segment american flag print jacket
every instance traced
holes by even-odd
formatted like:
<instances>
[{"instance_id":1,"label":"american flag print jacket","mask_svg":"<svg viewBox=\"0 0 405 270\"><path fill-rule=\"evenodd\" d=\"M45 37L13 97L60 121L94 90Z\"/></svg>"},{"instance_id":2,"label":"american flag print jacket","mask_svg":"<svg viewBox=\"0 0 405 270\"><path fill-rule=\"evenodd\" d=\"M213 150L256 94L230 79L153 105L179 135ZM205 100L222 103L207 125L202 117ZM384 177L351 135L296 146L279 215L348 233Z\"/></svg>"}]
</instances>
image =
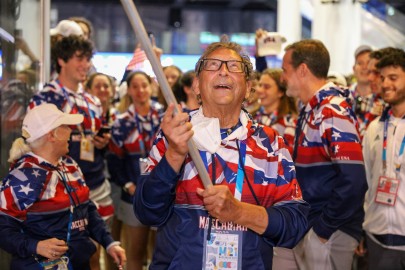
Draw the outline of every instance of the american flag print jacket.
<instances>
[{"instance_id":1,"label":"american flag print jacket","mask_svg":"<svg viewBox=\"0 0 405 270\"><path fill-rule=\"evenodd\" d=\"M285 146L284 141L273 129L260 125L253 121L247 113L241 111L240 118L242 125L222 140L220 148L214 154L199 150L204 159L214 185L226 185L234 194L239 160L241 153L238 146L245 143L246 149L244 170L246 174L240 201L256 205L255 195L259 205L265 208L268 214L269 224L265 233L260 235L242 226L231 222L223 223L209 217L202 200L196 193L196 188L204 188L194 163L191 158L187 155L183 168L179 174L173 171L165 157L167 142L162 131L158 135L150 152L148 172L142 175L138 183L134 200L135 213L142 223L159 227L155 253L150 269L202 269L203 247L205 241L204 234L208 227L217 228L225 227L242 233L243 249L241 253L242 259L242 269L271 269L272 261L272 246L294 247L307 230L307 222L308 204L302 200L300 188L296 180L294 166L289 151ZM189 116L193 117L197 111L192 111ZM251 185L252 191L248 185L248 180Z\"/></svg>"},{"instance_id":2,"label":"american flag print jacket","mask_svg":"<svg viewBox=\"0 0 405 270\"><path fill-rule=\"evenodd\" d=\"M75 92L59 84L57 80L55 80L45 85L43 89L33 96L29 105L29 110L43 103L51 103L56 105L62 112L74 114L77 113L84 115L84 121L78 126L71 126L72 129L71 138L69 142L69 154L79 165L85 177L86 182L89 188L92 190L102 185L105 181L104 168L104 156L105 150L94 148L94 162L80 159L80 141L82 137L80 130L81 128L86 137L94 135L97 130L99 130L102 125L102 108L98 98L85 92L81 86L77 92Z\"/></svg>"},{"instance_id":3,"label":"american flag print jacket","mask_svg":"<svg viewBox=\"0 0 405 270\"><path fill-rule=\"evenodd\" d=\"M349 90L340 88L331 83L329 83L316 93L302 109L297 125L293 156L297 174L298 181L302 189L303 197L311 206L309 217L310 224L318 235L323 238L328 239L336 230L340 230L359 240L361 235L364 216L363 203L367 185L361 145L356 118L352 109Z\"/></svg>"},{"instance_id":4,"label":"american flag print jacket","mask_svg":"<svg viewBox=\"0 0 405 270\"><path fill-rule=\"evenodd\" d=\"M285 115L282 117L277 117L277 112L272 112L274 113L268 114L264 113L263 107L255 114L255 120L264 125L269 126L278 132L278 134L284 138L286 145L289 149L291 154L293 153L292 151L294 143L295 132L297 121L297 117L290 114Z\"/></svg>"},{"instance_id":5,"label":"american flag print jacket","mask_svg":"<svg viewBox=\"0 0 405 270\"><path fill-rule=\"evenodd\" d=\"M131 105L126 112L118 116L112 127L112 138L109 147L109 152L107 155L108 166L111 177L118 185L123 186L129 182L136 184L141 173L139 159L147 157L160 126L161 119L164 112L161 104L151 100L151 107L147 115L143 116L136 113L135 106ZM121 197L125 202L132 202L134 197L123 191Z\"/></svg>"},{"instance_id":6,"label":"american flag print jacket","mask_svg":"<svg viewBox=\"0 0 405 270\"><path fill-rule=\"evenodd\" d=\"M76 162L69 156L62 157L56 167L42 158L32 153L28 153L13 164L7 176L3 180L0 190L0 247L13 255L13 259L11 269L40 269L34 257L43 258L35 253L39 241L55 237L62 240L67 241L68 228L70 223L70 239L67 243L69 247L67 254L73 265L88 261L96 248L90 237L106 247L114 242L103 221L99 215L95 206L89 199L89 190L84 180L83 175Z\"/></svg>"}]
</instances>

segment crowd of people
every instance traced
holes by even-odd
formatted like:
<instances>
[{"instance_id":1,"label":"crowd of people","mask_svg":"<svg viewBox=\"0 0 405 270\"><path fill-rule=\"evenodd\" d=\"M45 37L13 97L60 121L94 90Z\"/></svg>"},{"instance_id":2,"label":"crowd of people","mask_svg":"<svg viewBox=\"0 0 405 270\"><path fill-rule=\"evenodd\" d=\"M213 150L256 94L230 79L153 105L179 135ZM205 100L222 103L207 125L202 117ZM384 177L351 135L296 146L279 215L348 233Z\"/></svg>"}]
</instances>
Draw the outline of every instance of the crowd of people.
<instances>
[{"instance_id":1,"label":"crowd of people","mask_svg":"<svg viewBox=\"0 0 405 270\"><path fill-rule=\"evenodd\" d=\"M353 83L330 70L330 53L321 41L312 38L286 45L281 68L267 68L265 56L256 56L256 70L241 46L224 38L205 48L194 69L186 72L174 65L163 67L163 72L179 104L166 103L156 78L128 64L120 88L115 78L97 71L91 60L94 53L91 23L84 18L74 17L60 22L51 32L52 80L31 96L19 133L10 150L10 169L0 188L0 248L12 254L10 269L116 269L141 270L148 264L150 269L298 269L310 270L405 269L405 231L402 220L405 203L404 169L401 165L405 162L405 50L390 47L377 50L364 44L354 52ZM202 182L203 175L189 153L192 146L196 148L210 180L209 184ZM260 28L256 33L256 40L266 33ZM137 47L133 61L143 50ZM163 52L154 46L157 57Z\"/></svg>"}]
</instances>

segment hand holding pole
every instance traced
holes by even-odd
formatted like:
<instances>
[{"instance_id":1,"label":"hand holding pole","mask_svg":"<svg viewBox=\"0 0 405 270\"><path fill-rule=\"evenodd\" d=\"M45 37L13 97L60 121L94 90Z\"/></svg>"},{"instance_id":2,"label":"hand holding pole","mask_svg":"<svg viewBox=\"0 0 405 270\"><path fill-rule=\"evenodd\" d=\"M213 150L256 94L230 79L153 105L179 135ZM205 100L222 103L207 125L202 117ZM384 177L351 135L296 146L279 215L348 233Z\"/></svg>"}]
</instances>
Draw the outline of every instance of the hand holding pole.
<instances>
[{"instance_id":1,"label":"hand holding pole","mask_svg":"<svg viewBox=\"0 0 405 270\"><path fill-rule=\"evenodd\" d=\"M150 62L154 72L156 76L167 104L174 103L177 113L177 102L175 97L170 87L164 74L160 63L160 59L157 58L153 50L152 45L142 22L135 6L132 0L121 0L122 4L130 22L134 31L142 46ZM188 140L189 153L195 164L197 170L205 188L211 186L212 184L207 171L204 165L197 149L193 141L194 140Z\"/></svg>"}]
</instances>

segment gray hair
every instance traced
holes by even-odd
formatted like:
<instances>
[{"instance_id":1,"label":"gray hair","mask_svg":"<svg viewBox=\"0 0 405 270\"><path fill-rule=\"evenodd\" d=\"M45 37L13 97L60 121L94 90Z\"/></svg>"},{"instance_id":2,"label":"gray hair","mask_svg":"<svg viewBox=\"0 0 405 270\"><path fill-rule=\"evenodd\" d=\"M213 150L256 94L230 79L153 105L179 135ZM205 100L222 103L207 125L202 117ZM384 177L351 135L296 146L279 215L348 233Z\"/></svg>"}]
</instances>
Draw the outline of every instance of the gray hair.
<instances>
[{"instance_id":1,"label":"gray hair","mask_svg":"<svg viewBox=\"0 0 405 270\"><path fill-rule=\"evenodd\" d=\"M235 51L239 56L240 56L245 68L244 67L244 71L246 78L246 80L249 81L254 79L254 75L253 66L247 53L243 51L243 48L238 44L234 42L230 42L224 38L223 39L222 37L220 42L215 42L210 44L201 56L197 62L195 68L196 75L198 78L202 69L202 64L205 58L210 54L215 51L219 49L227 49Z\"/></svg>"}]
</instances>

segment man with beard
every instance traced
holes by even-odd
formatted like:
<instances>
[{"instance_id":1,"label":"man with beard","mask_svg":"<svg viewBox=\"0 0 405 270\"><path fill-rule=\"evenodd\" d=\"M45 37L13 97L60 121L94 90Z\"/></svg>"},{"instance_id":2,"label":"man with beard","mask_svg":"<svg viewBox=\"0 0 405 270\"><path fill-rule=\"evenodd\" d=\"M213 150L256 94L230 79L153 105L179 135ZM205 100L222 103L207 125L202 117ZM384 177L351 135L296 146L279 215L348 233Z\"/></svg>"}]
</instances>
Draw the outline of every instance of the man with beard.
<instances>
[{"instance_id":1,"label":"man with beard","mask_svg":"<svg viewBox=\"0 0 405 270\"><path fill-rule=\"evenodd\" d=\"M366 238L369 266L370 270L383 269L403 269L405 262L405 229L403 225L403 217L405 213L405 184L405 173L402 166L405 162L404 158L405 136L405 54L403 50L396 49L382 56L376 66L379 70L381 78L381 96L388 105L381 116L371 123L365 134L363 142L363 150L367 175L367 179L370 189L365 198L365 221L363 227L366 233Z\"/></svg>"}]
</instances>

